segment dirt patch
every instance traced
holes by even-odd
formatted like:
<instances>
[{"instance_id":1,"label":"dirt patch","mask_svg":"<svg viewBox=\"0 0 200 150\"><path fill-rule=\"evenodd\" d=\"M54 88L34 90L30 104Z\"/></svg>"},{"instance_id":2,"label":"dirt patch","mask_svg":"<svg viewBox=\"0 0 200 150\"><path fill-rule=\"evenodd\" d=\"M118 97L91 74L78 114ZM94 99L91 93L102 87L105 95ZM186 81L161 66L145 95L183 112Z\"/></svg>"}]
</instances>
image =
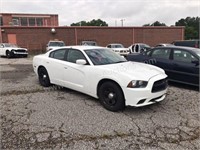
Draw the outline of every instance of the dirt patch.
<instances>
[{"instance_id":1,"label":"dirt patch","mask_svg":"<svg viewBox=\"0 0 200 150\"><path fill-rule=\"evenodd\" d=\"M27 64L29 65L1 65L1 67L3 71L0 72L1 78L1 79L5 79L18 80L26 78L28 76L29 76L30 73L33 73L33 69L31 64ZM9 68L9 67L13 69L12 70L4 71L7 70L3 68Z\"/></svg>"}]
</instances>

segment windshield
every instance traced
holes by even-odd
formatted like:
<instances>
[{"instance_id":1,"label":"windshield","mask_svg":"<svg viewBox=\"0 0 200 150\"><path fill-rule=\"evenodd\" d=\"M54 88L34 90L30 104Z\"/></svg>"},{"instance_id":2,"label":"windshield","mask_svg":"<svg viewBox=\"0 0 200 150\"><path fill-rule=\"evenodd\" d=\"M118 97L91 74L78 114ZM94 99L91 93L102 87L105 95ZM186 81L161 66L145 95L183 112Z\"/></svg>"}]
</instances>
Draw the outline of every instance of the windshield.
<instances>
[{"instance_id":1,"label":"windshield","mask_svg":"<svg viewBox=\"0 0 200 150\"><path fill-rule=\"evenodd\" d=\"M125 47L121 44L115 44L117 45L112 45L112 48L123 48Z\"/></svg>"},{"instance_id":2,"label":"windshield","mask_svg":"<svg viewBox=\"0 0 200 150\"><path fill-rule=\"evenodd\" d=\"M49 46L56 46L60 47L61 46L65 46L64 42L50 42Z\"/></svg>"},{"instance_id":3,"label":"windshield","mask_svg":"<svg viewBox=\"0 0 200 150\"><path fill-rule=\"evenodd\" d=\"M117 54L111 50L109 49L91 49L89 50L85 50L86 53L94 65L104 65L109 64L120 63L128 61L123 57Z\"/></svg>"},{"instance_id":4,"label":"windshield","mask_svg":"<svg viewBox=\"0 0 200 150\"><path fill-rule=\"evenodd\" d=\"M16 44L6 43L3 45L6 47L18 47Z\"/></svg>"},{"instance_id":5,"label":"windshield","mask_svg":"<svg viewBox=\"0 0 200 150\"><path fill-rule=\"evenodd\" d=\"M96 46L97 45L96 42L88 41L84 41L83 40L82 45L87 45Z\"/></svg>"}]
</instances>

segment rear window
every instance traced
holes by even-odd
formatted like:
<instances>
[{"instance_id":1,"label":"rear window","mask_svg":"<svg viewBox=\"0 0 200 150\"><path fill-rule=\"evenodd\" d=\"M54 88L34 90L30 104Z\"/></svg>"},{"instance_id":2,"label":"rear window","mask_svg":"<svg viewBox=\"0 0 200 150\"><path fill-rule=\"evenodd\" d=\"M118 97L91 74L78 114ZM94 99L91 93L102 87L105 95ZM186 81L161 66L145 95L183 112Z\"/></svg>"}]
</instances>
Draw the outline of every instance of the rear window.
<instances>
[{"instance_id":1,"label":"rear window","mask_svg":"<svg viewBox=\"0 0 200 150\"><path fill-rule=\"evenodd\" d=\"M60 47L61 46L65 46L64 42L51 42L50 41L49 46L56 46Z\"/></svg>"}]
</instances>

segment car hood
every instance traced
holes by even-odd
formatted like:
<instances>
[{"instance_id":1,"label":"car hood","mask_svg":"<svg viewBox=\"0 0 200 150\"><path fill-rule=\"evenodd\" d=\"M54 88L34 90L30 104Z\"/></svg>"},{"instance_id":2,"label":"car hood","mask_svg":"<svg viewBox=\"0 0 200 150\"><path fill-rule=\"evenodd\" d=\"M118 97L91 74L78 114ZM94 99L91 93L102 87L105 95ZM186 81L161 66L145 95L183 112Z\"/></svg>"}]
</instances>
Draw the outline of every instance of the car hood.
<instances>
[{"instance_id":1,"label":"car hood","mask_svg":"<svg viewBox=\"0 0 200 150\"><path fill-rule=\"evenodd\" d=\"M26 48L14 47L10 47L5 49L14 50L26 50L27 52L27 49Z\"/></svg>"},{"instance_id":2,"label":"car hood","mask_svg":"<svg viewBox=\"0 0 200 150\"><path fill-rule=\"evenodd\" d=\"M102 66L107 70L107 75L111 74L111 73L117 76L118 76L122 75L134 80L134 79L147 81L151 78L159 74L165 74L164 70L160 68L155 66L142 63L127 61L129 62L124 62L110 65L106 65Z\"/></svg>"}]
</instances>

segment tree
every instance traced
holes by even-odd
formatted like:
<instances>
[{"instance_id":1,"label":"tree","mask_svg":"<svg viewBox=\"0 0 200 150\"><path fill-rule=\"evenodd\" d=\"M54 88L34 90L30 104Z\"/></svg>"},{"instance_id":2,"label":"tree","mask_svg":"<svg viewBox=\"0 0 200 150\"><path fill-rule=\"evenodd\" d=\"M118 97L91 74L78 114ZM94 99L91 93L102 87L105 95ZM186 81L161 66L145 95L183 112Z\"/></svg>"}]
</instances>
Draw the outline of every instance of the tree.
<instances>
[{"instance_id":1,"label":"tree","mask_svg":"<svg viewBox=\"0 0 200 150\"><path fill-rule=\"evenodd\" d=\"M108 26L108 24L104 21L100 20L102 19L96 19L98 20L92 19L94 20L88 21L90 22L82 21L76 23L72 23L71 26Z\"/></svg>"},{"instance_id":2,"label":"tree","mask_svg":"<svg viewBox=\"0 0 200 150\"><path fill-rule=\"evenodd\" d=\"M71 26L87 26L87 22L85 21L79 21L81 22L73 23L72 22Z\"/></svg>"},{"instance_id":3,"label":"tree","mask_svg":"<svg viewBox=\"0 0 200 150\"><path fill-rule=\"evenodd\" d=\"M151 24L146 24L142 26L166 26L166 24L164 23L160 23L159 21L155 21L155 22Z\"/></svg>"},{"instance_id":4,"label":"tree","mask_svg":"<svg viewBox=\"0 0 200 150\"><path fill-rule=\"evenodd\" d=\"M186 17L184 20L183 18L179 20L174 24L177 26L185 26L185 39L198 39L200 38L199 35L200 37L199 32L199 28L200 18L198 17Z\"/></svg>"}]
</instances>

